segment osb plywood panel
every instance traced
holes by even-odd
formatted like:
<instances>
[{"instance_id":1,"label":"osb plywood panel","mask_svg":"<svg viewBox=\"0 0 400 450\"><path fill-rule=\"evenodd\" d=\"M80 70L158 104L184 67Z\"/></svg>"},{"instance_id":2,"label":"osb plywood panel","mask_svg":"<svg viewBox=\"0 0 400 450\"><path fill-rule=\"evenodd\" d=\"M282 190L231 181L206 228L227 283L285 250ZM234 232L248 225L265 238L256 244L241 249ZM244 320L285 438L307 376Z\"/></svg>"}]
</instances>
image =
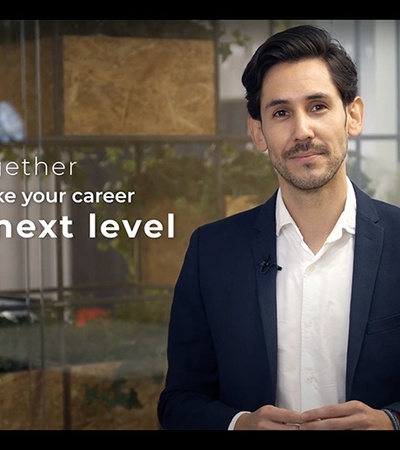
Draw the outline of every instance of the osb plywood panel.
<instances>
[{"instance_id":1,"label":"osb plywood panel","mask_svg":"<svg viewBox=\"0 0 400 450\"><path fill-rule=\"evenodd\" d=\"M141 242L142 250L141 259L143 280L148 283L163 284L174 284L177 279L189 241L190 236L194 229L212 219L203 212L197 211L188 204L184 206L181 202L180 206L167 201L162 202L160 201L155 204L146 204L146 217L156 217L160 218L165 228L161 237L157 239L146 239ZM241 211L254 207L257 203L253 195L243 195L238 197L229 196L225 196L225 215L229 216ZM167 216L169 212L174 212L174 225L175 237L171 239L167 235Z\"/></svg>"},{"instance_id":2,"label":"osb plywood panel","mask_svg":"<svg viewBox=\"0 0 400 450\"><path fill-rule=\"evenodd\" d=\"M212 41L195 40L136 38L97 36L64 36L63 41L64 110L65 135L213 135L216 131L214 46Z\"/></svg>"},{"instance_id":3,"label":"osb plywood panel","mask_svg":"<svg viewBox=\"0 0 400 450\"><path fill-rule=\"evenodd\" d=\"M71 379L72 429L79 430L159 430L159 426L156 411L159 395L163 384L156 383L149 377L136 377L128 379L128 386L134 388L138 395L138 400L141 406L129 409L119 405L109 409L101 402L91 404L86 401L84 386L99 386L106 389L115 378L120 363L111 363L109 364L97 364L86 366L77 366L73 369Z\"/></svg>"},{"instance_id":4,"label":"osb plywood panel","mask_svg":"<svg viewBox=\"0 0 400 450\"><path fill-rule=\"evenodd\" d=\"M52 43L50 39L45 38L37 41L25 41L23 49L19 43L0 44L0 100L10 102L25 120L25 125L28 135L35 135L39 133L46 135L55 133L54 89Z\"/></svg>"},{"instance_id":5,"label":"osb plywood panel","mask_svg":"<svg viewBox=\"0 0 400 450\"><path fill-rule=\"evenodd\" d=\"M118 405L109 409L100 401L93 403L89 402L85 393L85 386L100 386L105 390L116 377L120 363L82 365L70 368L69 388L68 395L70 399L69 419L65 422L63 401L64 395L63 375L61 369L53 368L42 371L26 371L0 374L0 402L2 410L0 417L0 430L65 430L65 424L69 422L71 430L158 430L159 426L156 414L156 408L161 388L161 384L153 382L150 378L140 377L129 379L127 384L136 390L141 407L136 407L129 409Z\"/></svg>"},{"instance_id":6,"label":"osb plywood panel","mask_svg":"<svg viewBox=\"0 0 400 450\"><path fill-rule=\"evenodd\" d=\"M0 416L0 430L26 430L49 429L62 429L63 425L62 404L62 391L61 393L62 380L60 371L51 371L47 372L41 371L22 371L6 373L0 375L0 402L2 409L2 413ZM51 413L46 419L46 411L51 411Z\"/></svg>"},{"instance_id":7,"label":"osb plywood panel","mask_svg":"<svg viewBox=\"0 0 400 450\"><path fill-rule=\"evenodd\" d=\"M176 282L191 234L195 228L208 221L208 217L201 212L197 212L189 204L177 206L173 202L167 201L160 201L155 204L146 204L146 217L152 218L157 217L161 220L164 226L164 230L162 236L156 239L143 239L140 244L142 248L141 261L142 278L145 283L164 284L173 284ZM174 238L168 238L167 231L167 214L174 211L174 230L175 234Z\"/></svg>"}]
</instances>

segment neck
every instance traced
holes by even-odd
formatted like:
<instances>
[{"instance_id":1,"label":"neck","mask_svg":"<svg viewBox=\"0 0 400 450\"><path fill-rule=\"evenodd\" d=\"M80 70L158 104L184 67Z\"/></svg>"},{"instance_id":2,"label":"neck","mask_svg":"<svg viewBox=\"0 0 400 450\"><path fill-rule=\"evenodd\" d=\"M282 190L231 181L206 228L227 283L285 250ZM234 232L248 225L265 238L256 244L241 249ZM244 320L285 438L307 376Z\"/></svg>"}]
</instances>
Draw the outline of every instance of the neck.
<instances>
[{"instance_id":1,"label":"neck","mask_svg":"<svg viewBox=\"0 0 400 450\"><path fill-rule=\"evenodd\" d=\"M318 252L331 232L344 209L347 195L347 182L346 175L342 177L336 177L330 182L322 188L310 191L299 190L287 184L281 183L282 198L290 214L300 230L306 243L314 254Z\"/></svg>"}]
</instances>

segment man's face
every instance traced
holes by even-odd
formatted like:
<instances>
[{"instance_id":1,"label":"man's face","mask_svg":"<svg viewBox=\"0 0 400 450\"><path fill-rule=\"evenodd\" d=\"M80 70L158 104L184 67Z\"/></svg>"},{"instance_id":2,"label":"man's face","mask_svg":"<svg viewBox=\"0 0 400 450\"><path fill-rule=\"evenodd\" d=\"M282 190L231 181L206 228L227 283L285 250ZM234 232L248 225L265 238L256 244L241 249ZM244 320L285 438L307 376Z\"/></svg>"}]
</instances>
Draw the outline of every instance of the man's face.
<instances>
[{"instance_id":1,"label":"man's face","mask_svg":"<svg viewBox=\"0 0 400 450\"><path fill-rule=\"evenodd\" d=\"M345 108L338 91L332 81L326 65L319 59L309 59L292 63L279 63L268 72L263 82L261 101L261 118L259 139L264 140L265 146L268 150L271 162L277 171L280 182L288 184L302 190L316 189L325 185L340 171L346 172L344 162L347 153L348 123L351 118L351 105Z\"/></svg>"}]
</instances>

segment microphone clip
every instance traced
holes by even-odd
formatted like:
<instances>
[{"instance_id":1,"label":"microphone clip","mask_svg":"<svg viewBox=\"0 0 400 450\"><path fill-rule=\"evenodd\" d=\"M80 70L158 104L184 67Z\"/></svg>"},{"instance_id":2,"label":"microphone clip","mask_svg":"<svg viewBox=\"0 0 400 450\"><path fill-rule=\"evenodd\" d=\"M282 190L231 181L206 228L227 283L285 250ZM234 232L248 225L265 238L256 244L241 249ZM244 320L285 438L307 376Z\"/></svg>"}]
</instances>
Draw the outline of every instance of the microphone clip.
<instances>
[{"instance_id":1,"label":"microphone clip","mask_svg":"<svg viewBox=\"0 0 400 450\"><path fill-rule=\"evenodd\" d=\"M274 268L278 271L282 271L282 267L275 263L271 262L270 263L270 259L269 255L261 262L260 269L260 273L264 274L268 272L272 266Z\"/></svg>"}]
</instances>

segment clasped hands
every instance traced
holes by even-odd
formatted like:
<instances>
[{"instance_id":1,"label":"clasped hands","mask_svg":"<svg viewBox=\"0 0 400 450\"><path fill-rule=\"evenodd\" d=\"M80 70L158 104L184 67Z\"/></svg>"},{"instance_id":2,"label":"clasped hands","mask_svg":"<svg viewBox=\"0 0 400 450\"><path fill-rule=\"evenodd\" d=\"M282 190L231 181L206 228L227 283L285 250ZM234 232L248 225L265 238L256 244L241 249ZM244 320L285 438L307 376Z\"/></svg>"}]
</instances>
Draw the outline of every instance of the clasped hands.
<instances>
[{"instance_id":1,"label":"clasped hands","mask_svg":"<svg viewBox=\"0 0 400 450\"><path fill-rule=\"evenodd\" d=\"M285 430L289 431L310 430L394 430L391 422L386 413L380 410L372 408L362 402L353 400L344 403L325 406L301 412L293 411L269 405L262 406L254 412L242 414L237 421L235 426L235 430Z\"/></svg>"}]
</instances>

